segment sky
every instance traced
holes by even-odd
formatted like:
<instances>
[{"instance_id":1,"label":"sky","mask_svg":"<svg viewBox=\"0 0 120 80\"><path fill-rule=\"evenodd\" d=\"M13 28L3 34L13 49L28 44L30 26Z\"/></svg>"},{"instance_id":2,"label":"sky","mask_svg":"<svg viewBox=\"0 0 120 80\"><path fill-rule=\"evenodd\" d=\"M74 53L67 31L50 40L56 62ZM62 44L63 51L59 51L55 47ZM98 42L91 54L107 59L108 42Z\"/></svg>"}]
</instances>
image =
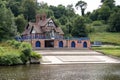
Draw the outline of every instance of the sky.
<instances>
[{"instance_id":1,"label":"sky","mask_svg":"<svg viewBox=\"0 0 120 80\"><path fill-rule=\"evenodd\" d=\"M67 6L69 4L73 4L74 7L75 5L78 1L81 1L79 0L37 0L38 2L42 2L42 1L48 4L48 5L52 5L56 6L60 4L65 5L63 6ZM87 7L86 12L90 11L91 12L96 9L98 8L101 3L99 2L102 0L82 0L86 2L87 2ZM117 5L120 5L120 0L115 0ZM76 10L76 7L75 10L76 13L80 13L80 10Z\"/></svg>"}]
</instances>

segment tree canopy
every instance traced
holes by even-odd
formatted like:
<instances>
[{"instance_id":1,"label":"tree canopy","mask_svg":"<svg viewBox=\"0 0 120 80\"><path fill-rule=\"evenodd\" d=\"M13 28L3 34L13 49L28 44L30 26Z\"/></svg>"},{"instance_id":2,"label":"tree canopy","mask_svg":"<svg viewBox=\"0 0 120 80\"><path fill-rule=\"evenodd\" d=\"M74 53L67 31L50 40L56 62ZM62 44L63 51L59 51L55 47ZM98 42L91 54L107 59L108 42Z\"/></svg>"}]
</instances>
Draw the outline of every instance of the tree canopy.
<instances>
[{"instance_id":1,"label":"tree canopy","mask_svg":"<svg viewBox=\"0 0 120 80\"><path fill-rule=\"evenodd\" d=\"M96 26L104 24L104 25L108 25L107 28L108 28L107 31L109 31L120 32L120 24L119 20L120 12L120 8L119 4L117 7L115 4L115 0L101 0L102 6L92 12L89 12L85 13L85 11L87 7L87 2L81 0L77 2L76 1L76 5L70 4L66 6L62 5L55 6L51 5L49 5L46 3L42 2L38 3L37 0L0 0L0 41L5 39L9 39L12 38L17 35L17 33L21 34L23 31L28 21L35 22L35 15L38 14L46 13L48 18L51 17L56 23L56 24L62 28L65 34L65 36L78 37L80 37L87 36L88 32L94 31L93 27L92 27L93 25ZM75 7L78 9L80 8L82 16L75 13L74 7Z\"/></svg>"},{"instance_id":2,"label":"tree canopy","mask_svg":"<svg viewBox=\"0 0 120 80\"><path fill-rule=\"evenodd\" d=\"M8 7L8 10L4 2L0 1L0 41L4 40L2 39L7 40L5 39L10 39L16 35L17 31L17 27L15 26L14 17L13 13L12 12Z\"/></svg>"},{"instance_id":3,"label":"tree canopy","mask_svg":"<svg viewBox=\"0 0 120 80\"><path fill-rule=\"evenodd\" d=\"M84 16L85 9L87 8L87 3L83 1L78 1L75 6L77 9L80 7L82 16Z\"/></svg>"}]
</instances>

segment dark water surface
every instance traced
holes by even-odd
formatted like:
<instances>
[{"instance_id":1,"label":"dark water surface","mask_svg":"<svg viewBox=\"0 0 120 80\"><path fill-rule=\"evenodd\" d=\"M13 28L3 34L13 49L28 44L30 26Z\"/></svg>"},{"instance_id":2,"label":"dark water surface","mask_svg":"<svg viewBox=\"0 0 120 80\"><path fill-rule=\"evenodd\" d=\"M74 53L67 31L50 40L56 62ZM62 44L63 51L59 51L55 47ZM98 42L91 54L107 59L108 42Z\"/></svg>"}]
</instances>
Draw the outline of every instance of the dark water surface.
<instances>
[{"instance_id":1,"label":"dark water surface","mask_svg":"<svg viewBox=\"0 0 120 80\"><path fill-rule=\"evenodd\" d=\"M0 80L120 80L120 64L73 64L71 65L33 65L17 66L9 66L11 67L0 66Z\"/></svg>"}]
</instances>

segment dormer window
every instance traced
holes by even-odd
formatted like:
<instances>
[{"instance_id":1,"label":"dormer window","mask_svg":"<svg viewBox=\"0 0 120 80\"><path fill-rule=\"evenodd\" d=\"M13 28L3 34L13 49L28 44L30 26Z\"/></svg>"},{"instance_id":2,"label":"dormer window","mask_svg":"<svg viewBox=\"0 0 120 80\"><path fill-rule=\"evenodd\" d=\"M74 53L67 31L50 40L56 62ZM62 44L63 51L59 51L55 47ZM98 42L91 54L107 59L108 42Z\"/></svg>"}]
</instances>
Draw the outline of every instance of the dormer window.
<instances>
[{"instance_id":1,"label":"dormer window","mask_svg":"<svg viewBox=\"0 0 120 80\"><path fill-rule=\"evenodd\" d=\"M35 33L35 30L33 29L32 33Z\"/></svg>"},{"instance_id":2,"label":"dormer window","mask_svg":"<svg viewBox=\"0 0 120 80\"><path fill-rule=\"evenodd\" d=\"M53 26L53 22L49 22L49 26Z\"/></svg>"},{"instance_id":3,"label":"dormer window","mask_svg":"<svg viewBox=\"0 0 120 80\"><path fill-rule=\"evenodd\" d=\"M54 24L52 20L51 19L48 23L49 28L50 27L54 26Z\"/></svg>"}]
</instances>

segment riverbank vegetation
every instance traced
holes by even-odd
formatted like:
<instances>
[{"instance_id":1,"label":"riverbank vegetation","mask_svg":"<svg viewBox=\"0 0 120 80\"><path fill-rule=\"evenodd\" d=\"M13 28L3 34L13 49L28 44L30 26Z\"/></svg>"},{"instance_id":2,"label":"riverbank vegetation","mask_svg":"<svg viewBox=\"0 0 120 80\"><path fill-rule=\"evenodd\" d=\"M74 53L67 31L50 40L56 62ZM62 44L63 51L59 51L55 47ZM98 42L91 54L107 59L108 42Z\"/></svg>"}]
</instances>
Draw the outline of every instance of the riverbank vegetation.
<instances>
[{"instance_id":1,"label":"riverbank vegetation","mask_svg":"<svg viewBox=\"0 0 120 80\"><path fill-rule=\"evenodd\" d=\"M114 45L120 45L120 33L116 33L114 32L115 33L107 32L97 32L93 33L90 33L89 35L91 42L97 41L101 41L103 45L104 44L108 44L109 46L109 44Z\"/></svg>"},{"instance_id":2,"label":"riverbank vegetation","mask_svg":"<svg viewBox=\"0 0 120 80\"><path fill-rule=\"evenodd\" d=\"M34 52L33 52L30 44L23 42L19 42L12 40L14 41L8 41L0 44L0 65L12 65L25 64L30 61L31 58L38 59L42 58L41 57L41 55Z\"/></svg>"},{"instance_id":3,"label":"riverbank vegetation","mask_svg":"<svg viewBox=\"0 0 120 80\"><path fill-rule=\"evenodd\" d=\"M115 56L120 58L120 46L106 46L104 47L92 47L92 49L98 51L98 52L102 52L103 54L108 55Z\"/></svg>"}]
</instances>

